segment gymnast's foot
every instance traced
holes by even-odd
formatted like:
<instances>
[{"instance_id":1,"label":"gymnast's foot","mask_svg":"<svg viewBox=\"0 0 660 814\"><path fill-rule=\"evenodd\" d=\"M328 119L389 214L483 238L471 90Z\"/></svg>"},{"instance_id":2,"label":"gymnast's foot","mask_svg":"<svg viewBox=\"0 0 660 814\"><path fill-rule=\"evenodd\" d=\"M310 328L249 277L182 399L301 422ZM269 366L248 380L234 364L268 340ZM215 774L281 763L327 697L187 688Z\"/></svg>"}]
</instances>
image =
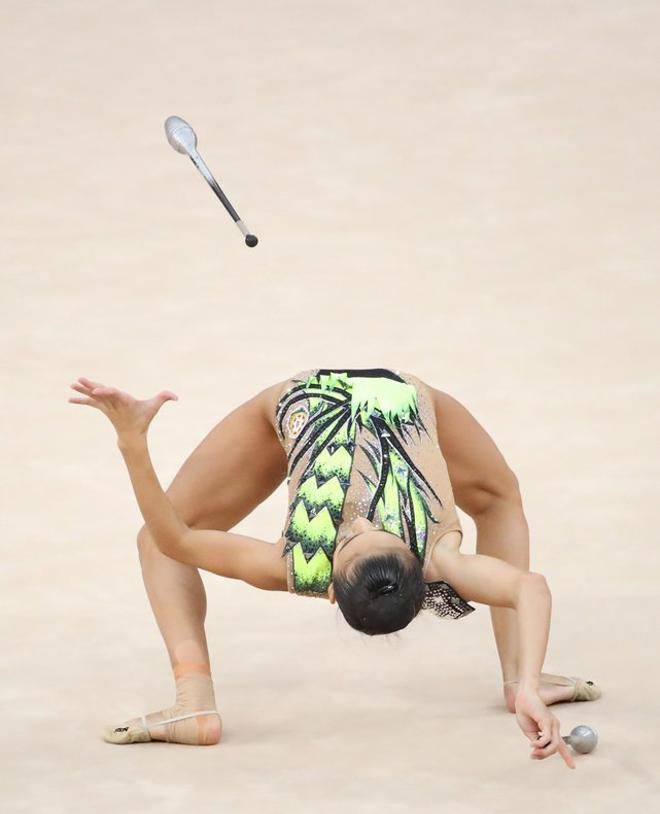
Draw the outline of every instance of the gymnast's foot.
<instances>
[{"instance_id":1,"label":"gymnast's foot","mask_svg":"<svg viewBox=\"0 0 660 814\"><path fill-rule=\"evenodd\" d=\"M547 707L557 703L577 701L590 701L595 700L601 696L601 689L591 680L586 681L576 676L568 677L545 673L541 673L541 682L539 688L539 695ZM506 681L503 688L507 709L511 712L515 712L515 698L518 687L517 681Z\"/></svg>"},{"instance_id":2,"label":"gymnast's foot","mask_svg":"<svg viewBox=\"0 0 660 814\"><path fill-rule=\"evenodd\" d=\"M121 724L106 727L103 733L103 739L109 743L120 744L160 741L193 745L214 745L220 741L222 734L222 720L216 709L213 684L207 664L176 664L174 670L176 682L176 700L174 705L166 709L128 720Z\"/></svg>"}]
</instances>

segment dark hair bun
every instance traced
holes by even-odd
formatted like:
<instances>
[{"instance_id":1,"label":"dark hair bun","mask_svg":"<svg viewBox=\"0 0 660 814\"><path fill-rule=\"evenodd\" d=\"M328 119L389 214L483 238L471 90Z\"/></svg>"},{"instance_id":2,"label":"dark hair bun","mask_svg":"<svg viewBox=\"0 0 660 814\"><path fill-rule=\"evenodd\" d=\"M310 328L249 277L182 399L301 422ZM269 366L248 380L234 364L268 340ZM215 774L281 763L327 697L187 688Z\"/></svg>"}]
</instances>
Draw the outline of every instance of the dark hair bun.
<instances>
[{"instance_id":1,"label":"dark hair bun","mask_svg":"<svg viewBox=\"0 0 660 814\"><path fill-rule=\"evenodd\" d=\"M385 554L362 558L348 576L341 571L332 575L337 602L348 624L360 632L370 635L391 633L405 628L421 609L426 591L420 558L402 557L399 552L392 551Z\"/></svg>"}]
</instances>

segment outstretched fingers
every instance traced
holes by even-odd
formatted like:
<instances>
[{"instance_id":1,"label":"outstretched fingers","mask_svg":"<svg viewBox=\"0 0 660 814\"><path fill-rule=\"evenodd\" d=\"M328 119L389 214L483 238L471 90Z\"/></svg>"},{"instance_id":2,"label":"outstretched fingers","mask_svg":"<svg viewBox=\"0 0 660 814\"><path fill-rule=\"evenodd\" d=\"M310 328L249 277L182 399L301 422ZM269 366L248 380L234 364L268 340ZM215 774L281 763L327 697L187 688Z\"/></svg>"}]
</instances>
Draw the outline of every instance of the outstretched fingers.
<instances>
[{"instance_id":1,"label":"outstretched fingers","mask_svg":"<svg viewBox=\"0 0 660 814\"><path fill-rule=\"evenodd\" d=\"M95 407L100 408L100 406L97 402L90 398L78 398L72 397L67 400L71 403L88 405Z\"/></svg>"},{"instance_id":2,"label":"outstretched fingers","mask_svg":"<svg viewBox=\"0 0 660 814\"><path fill-rule=\"evenodd\" d=\"M87 405L95 407L102 410L103 396L109 395L109 392L115 390L112 388L108 388L101 384L88 379L84 377L80 377L77 381L70 385L72 389L87 396L84 398L72 397L67 400L71 403Z\"/></svg>"},{"instance_id":3,"label":"outstretched fingers","mask_svg":"<svg viewBox=\"0 0 660 814\"><path fill-rule=\"evenodd\" d=\"M80 376L78 379L82 384L89 388L102 387L102 383L91 380L85 377Z\"/></svg>"}]
</instances>

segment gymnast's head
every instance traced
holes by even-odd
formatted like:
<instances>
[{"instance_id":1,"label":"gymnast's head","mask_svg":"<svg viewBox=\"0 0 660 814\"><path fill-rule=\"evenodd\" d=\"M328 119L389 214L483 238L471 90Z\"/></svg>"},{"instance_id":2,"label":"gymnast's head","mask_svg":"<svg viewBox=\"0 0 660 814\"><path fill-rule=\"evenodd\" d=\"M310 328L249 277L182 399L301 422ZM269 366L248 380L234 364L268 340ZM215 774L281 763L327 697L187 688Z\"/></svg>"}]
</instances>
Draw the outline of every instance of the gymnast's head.
<instances>
[{"instance_id":1,"label":"gymnast's head","mask_svg":"<svg viewBox=\"0 0 660 814\"><path fill-rule=\"evenodd\" d=\"M343 528L333 556L333 579L328 591L329 601L338 604L347 623L356 630L370 635L387 634L405 628L420 611L425 593L425 585L420 561L399 536L379 528L365 518L357 518Z\"/></svg>"}]
</instances>

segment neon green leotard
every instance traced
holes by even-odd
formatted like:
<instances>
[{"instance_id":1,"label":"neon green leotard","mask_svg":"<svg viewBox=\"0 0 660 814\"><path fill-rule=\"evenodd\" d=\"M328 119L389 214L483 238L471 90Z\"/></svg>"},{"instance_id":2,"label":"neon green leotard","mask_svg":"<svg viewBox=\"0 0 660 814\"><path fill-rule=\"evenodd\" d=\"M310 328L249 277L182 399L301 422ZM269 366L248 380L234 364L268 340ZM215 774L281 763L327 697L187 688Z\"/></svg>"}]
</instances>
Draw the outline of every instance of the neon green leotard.
<instances>
[{"instance_id":1,"label":"neon green leotard","mask_svg":"<svg viewBox=\"0 0 660 814\"><path fill-rule=\"evenodd\" d=\"M341 526L357 517L365 517L383 529L400 536L426 567L434 544L448 531L462 531L454 503L446 464L438 443L434 408L428 386L414 375L384 368L359 369L317 368L300 372L283 383L276 409L276 429L288 459L287 481L289 504L283 532L289 591L306 596L326 597L332 574L332 559ZM436 604L447 602L447 615L457 619L474 610L446 583L433 583Z\"/></svg>"}]
</instances>

